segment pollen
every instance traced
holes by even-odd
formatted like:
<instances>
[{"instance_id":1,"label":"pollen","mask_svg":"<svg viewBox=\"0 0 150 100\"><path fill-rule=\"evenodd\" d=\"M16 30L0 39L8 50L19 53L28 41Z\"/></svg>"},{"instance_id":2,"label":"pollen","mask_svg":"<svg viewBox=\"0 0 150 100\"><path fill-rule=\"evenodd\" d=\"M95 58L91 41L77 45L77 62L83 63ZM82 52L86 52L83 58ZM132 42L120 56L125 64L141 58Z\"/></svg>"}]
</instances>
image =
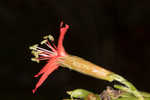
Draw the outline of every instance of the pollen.
<instances>
[{"instance_id":1,"label":"pollen","mask_svg":"<svg viewBox=\"0 0 150 100\"><path fill-rule=\"evenodd\" d=\"M43 40L43 42L42 40L40 44L42 45L46 43L47 41L48 40Z\"/></svg>"},{"instance_id":2,"label":"pollen","mask_svg":"<svg viewBox=\"0 0 150 100\"><path fill-rule=\"evenodd\" d=\"M40 61L39 60L35 58L31 58L31 60L36 62L39 63Z\"/></svg>"},{"instance_id":3,"label":"pollen","mask_svg":"<svg viewBox=\"0 0 150 100\"><path fill-rule=\"evenodd\" d=\"M29 47L30 50L36 50L38 46L38 44L36 44L34 45Z\"/></svg>"},{"instance_id":4,"label":"pollen","mask_svg":"<svg viewBox=\"0 0 150 100\"><path fill-rule=\"evenodd\" d=\"M48 39L52 41L54 41L54 37L52 35L48 35L43 37L44 39Z\"/></svg>"}]
</instances>

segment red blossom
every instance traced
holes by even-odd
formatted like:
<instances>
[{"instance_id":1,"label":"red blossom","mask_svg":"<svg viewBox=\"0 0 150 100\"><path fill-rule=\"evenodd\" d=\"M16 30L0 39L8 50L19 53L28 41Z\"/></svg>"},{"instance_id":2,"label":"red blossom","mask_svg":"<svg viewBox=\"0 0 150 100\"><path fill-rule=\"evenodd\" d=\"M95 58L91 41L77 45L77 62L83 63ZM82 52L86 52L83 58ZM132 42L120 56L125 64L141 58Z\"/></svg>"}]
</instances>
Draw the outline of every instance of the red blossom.
<instances>
[{"instance_id":1,"label":"red blossom","mask_svg":"<svg viewBox=\"0 0 150 100\"><path fill-rule=\"evenodd\" d=\"M65 27L63 27L63 22L61 22L60 25L60 35L58 40L58 44L57 47L53 44L53 40L54 40L52 36L51 35L44 37L45 40L40 43L43 44L44 44L48 46L51 50L47 50L38 46L38 45L31 46L30 49L32 50L32 54L36 57L31 59L34 61L39 62L41 60L47 60L47 64L41 69L39 73L34 76L35 77L39 77L37 76L42 75L38 82L37 83L35 87L32 91L34 94L35 92L40 85L41 87L41 85L46 79L50 74L58 68L60 64L58 62L62 60L58 58L63 57L67 55L63 46L63 41L65 33L66 35L67 30L69 27L69 25L65 24ZM51 44L48 40L48 39L52 41Z\"/></svg>"}]
</instances>

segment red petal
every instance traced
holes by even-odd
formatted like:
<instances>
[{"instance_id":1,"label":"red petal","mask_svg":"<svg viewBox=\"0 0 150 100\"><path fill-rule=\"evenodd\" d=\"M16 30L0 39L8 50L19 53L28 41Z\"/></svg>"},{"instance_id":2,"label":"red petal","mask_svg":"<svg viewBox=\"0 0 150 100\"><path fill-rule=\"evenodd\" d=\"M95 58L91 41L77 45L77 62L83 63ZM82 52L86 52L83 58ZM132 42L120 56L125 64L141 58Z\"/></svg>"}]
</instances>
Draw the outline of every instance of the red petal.
<instances>
[{"instance_id":1,"label":"red petal","mask_svg":"<svg viewBox=\"0 0 150 100\"><path fill-rule=\"evenodd\" d=\"M41 69L39 73L34 76L35 77L37 77L47 71L49 67L54 66L55 63L56 65L56 59L52 58L51 58L49 62Z\"/></svg>"},{"instance_id":2,"label":"red petal","mask_svg":"<svg viewBox=\"0 0 150 100\"><path fill-rule=\"evenodd\" d=\"M58 55L64 55L65 53L64 47L63 46L63 42L64 36L66 33L69 27L70 26L66 24L65 27L62 27L63 22L61 22L60 26L61 26L60 30L60 34L58 42Z\"/></svg>"},{"instance_id":3,"label":"red petal","mask_svg":"<svg viewBox=\"0 0 150 100\"><path fill-rule=\"evenodd\" d=\"M33 93L35 93L35 92L40 85L41 87L41 84L45 81L48 76L49 75L55 70L59 67L57 64L52 65L54 66L49 66L48 70L45 72L44 73L41 77L37 84L36 85L35 89L32 90Z\"/></svg>"}]
</instances>

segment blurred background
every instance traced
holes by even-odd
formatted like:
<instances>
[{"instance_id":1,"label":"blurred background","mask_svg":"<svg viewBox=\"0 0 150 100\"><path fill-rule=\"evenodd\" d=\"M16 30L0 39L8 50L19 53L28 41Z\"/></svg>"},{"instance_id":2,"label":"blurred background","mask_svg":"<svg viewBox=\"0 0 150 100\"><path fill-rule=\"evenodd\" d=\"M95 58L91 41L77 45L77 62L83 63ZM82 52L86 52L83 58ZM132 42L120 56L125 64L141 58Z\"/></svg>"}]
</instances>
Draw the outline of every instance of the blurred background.
<instances>
[{"instance_id":1,"label":"blurred background","mask_svg":"<svg viewBox=\"0 0 150 100\"><path fill-rule=\"evenodd\" d=\"M34 62L30 61L30 59L32 56L28 48L32 45L40 42L45 35L52 34L57 41L59 34L59 24L62 19L65 23L70 25L70 28L66 35L64 43L65 48L68 53L82 57L90 61L123 76L135 85L139 90L144 91L150 92L150 79L149 81L150 73L150 23L150 0L4 0L0 2L0 44L1 48L0 69L0 99L3 100L50 100L60 100L68 97L65 91L80 88L89 90L93 92L99 93L106 88L107 85L112 86L112 83L101 80L96 79L76 72L68 69L60 68L52 74L47 79L34 95L32 94L32 90L39 78L33 78L34 75L44 66L44 62L38 64Z\"/></svg>"}]
</instances>

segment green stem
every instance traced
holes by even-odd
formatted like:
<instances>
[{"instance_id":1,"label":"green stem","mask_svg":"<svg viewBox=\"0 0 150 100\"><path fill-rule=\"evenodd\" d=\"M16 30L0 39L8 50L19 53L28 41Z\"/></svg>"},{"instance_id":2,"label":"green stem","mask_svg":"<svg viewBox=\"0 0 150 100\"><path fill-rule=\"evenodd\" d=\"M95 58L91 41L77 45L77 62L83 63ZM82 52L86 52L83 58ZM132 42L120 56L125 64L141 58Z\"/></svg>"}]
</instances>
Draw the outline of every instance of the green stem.
<instances>
[{"instance_id":1,"label":"green stem","mask_svg":"<svg viewBox=\"0 0 150 100\"><path fill-rule=\"evenodd\" d=\"M125 85L126 87L127 85L127 89L125 86L124 89L124 90L129 92L136 96L139 100L144 100L144 99L140 92L136 89L134 85L121 76L117 74L113 73L110 77L119 82ZM121 87L122 89L124 88L122 87Z\"/></svg>"},{"instance_id":2,"label":"green stem","mask_svg":"<svg viewBox=\"0 0 150 100\"><path fill-rule=\"evenodd\" d=\"M112 99L113 100L137 100L137 98L135 97L124 97L124 98ZM150 97L145 97L144 100L150 100Z\"/></svg>"}]
</instances>

